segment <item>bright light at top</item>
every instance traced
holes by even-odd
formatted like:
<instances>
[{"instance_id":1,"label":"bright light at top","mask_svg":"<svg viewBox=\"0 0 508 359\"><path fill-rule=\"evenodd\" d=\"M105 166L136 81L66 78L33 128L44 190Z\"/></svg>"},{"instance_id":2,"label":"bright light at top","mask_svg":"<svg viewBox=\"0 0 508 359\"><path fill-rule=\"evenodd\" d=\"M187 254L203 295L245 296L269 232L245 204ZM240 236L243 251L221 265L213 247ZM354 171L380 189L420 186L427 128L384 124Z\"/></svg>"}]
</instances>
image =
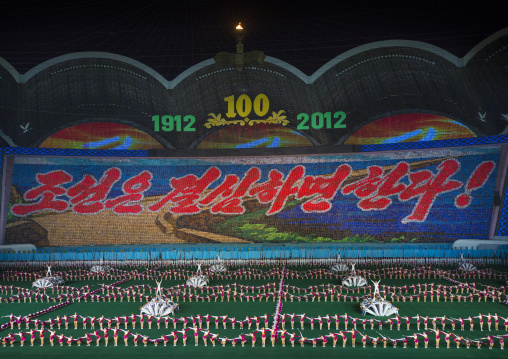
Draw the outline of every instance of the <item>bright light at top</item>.
<instances>
[{"instance_id":1,"label":"bright light at top","mask_svg":"<svg viewBox=\"0 0 508 359\"><path fill-rule=\"evenodd\" d=\"M235 29L238 30L243 30L243 26L242 28L241 23L238 23L238 24Z\"/></svg>"}]
</instances>

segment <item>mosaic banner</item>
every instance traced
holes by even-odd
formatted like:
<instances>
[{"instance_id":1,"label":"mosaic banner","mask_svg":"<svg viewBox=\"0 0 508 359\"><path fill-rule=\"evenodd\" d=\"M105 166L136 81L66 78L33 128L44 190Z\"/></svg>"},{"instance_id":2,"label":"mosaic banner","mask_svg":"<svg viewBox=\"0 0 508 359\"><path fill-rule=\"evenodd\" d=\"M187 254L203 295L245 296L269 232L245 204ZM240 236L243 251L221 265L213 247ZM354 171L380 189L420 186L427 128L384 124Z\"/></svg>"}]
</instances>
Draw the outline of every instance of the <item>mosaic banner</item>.
<instances>
[{"instance_id":1,"label":"mosaic banner","mask_svg":"<svg viewBox=\"0 0 508 359\"><path fill-rule=\"evenodd\" d=\"M17 157L14 166L6 239L6 243L32 243L49 246L151 243L224 242L273 242L280 243L313 242L450 242L460 238L487 239L489 229L499 151L497 147L388 153L293 157L178 159L120 159L33 157Z\"/></svg>"}]
</instances>

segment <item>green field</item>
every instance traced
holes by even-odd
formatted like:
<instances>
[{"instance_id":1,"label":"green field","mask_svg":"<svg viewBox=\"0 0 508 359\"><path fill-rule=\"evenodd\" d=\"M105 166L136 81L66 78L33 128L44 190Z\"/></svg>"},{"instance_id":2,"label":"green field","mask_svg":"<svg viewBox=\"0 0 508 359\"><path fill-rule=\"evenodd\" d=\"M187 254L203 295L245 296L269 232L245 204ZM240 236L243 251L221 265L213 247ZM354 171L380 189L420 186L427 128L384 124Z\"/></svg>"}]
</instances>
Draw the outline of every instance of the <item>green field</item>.
<instances>
[{"instance_id":1,"label":"green field","mask_svg":"<svg viewBox=\"0 0 508 359\"><path fill-rule=\"evenodd\" d=\"M130 336L128 348L124 346L120 331L119 347L114 347L111 331L109 346L105 348L103 338L99 347L95 346L95 336L89 348L84 344L79 348L75 342L71 347L50 347L47 332L44 347L40 347L38 336L33 348L28 339L22 349L17 336L14 347L0 347L2 357L21 358L27 355L58 358L71 355L76 358L94 356L120 356L126 358L133 358L145 355L153 357L174 356L206 357L243 356L247 358L267 357L329 357L341 355L352 357L375 355L385 358L409 355L416 358L432 355L449 358L500 358L506 355L496 342L493 351L486 347L466 349L463 344L458 350L452 342L452 348L447 349L443 339L439 349L435 348L434 333L430 334L429 348L425 349L421 339L419 349L414 349L412 339L405 350L400 343L395 349L390 345L385 350L379 342L376 349L370 343L363 349L358 337L356 347L352 349L350 338L344 349L340 339L337 348L331 348L331 337L325 349L320 344L315 348L308 342L303 349L298 343L292 348L287 338L286 347L282 347L280 339L273 348L268 337L266 348L261 347L261 333L257 334L256 348L252 348L250 336L244 348L238 343L235 348L229 343L223 348L218 342L214 348L210 343L205 347L200 333L198 347L194 345L193 331L189 331L187 346L182 345L181 333L177 346L173 346L172 337L165 348L161 342L157 347L150 343L145 348L140 341L136 348ZM284 301L282 311L285 315L305 313L309 317L346 314L358 319L357 330L370 336L385 336L391 338L398 338L424 332L423 326L418 330L413 319L409 331L403 318L400 332L395 325L392 330L385 323L381 331L376 323L373 330L368 323L365 330L360 322L364 319L386 319L362 315L357 297L365 295L364 290L348 292L353 301L327 297L327 301L317 299ZM238 320L256 316L274 315L276 303L272 298L252 301L227 299L227 295L209 301L183 300L181 287L179 301L180 309L176 314L176 318L205 315L234 317ZM508 317L508 306L496 301L466 302L446 301L439 300L394 302L399 309L400 316L445 316L454 318L492 314L496 313L502 317ZM39 320L74 315L90 316L111 318L140 313L140 308L147 300L128 301L125 295L122 300L92 302L91 299L75 301L64 307L38 317ZM258 279L233 278L225 279L215 277L211 278L209 294L220 293L218 286L237 286L237 293L256 296L277 288L280 279L276 276ZM8 314L23 316L50 307L54 302L35 302L32 294L32 302L0 302L0 324L9 323ZM296 279L286 278L284 284L289 286L288 290L290 294L302 296L311 293L310 286L326 289L328 285L337 286L341 284L340 278L315 278ZM295 322L295 329L291 330L289 317L285 317L286 330L312 339L336 331L333 319L330 331L325 323L320 331L317 321L312 331L308 318L302 330L298 317ZM129 288L147 296L154 295L155 289L150 293L148 286L155 287L155 278L173 268L161 268L150 278L129 280L119 285L114 291ZM417 279L387 279L381 281L381 285L394 286L429 283L448 287L455 285L444 279L435 278ZM128 328L131 332L155 338L170 334L173 329L172 320L167 330L162 321L160 330L154 322L149 330L147 323L141 330L138 319L136 329L132 329L129 321ZM209 331L223 337L233 338L254 331L255 325L249 330L245 324L243 330L237 323L234 330L229 321L225 330L221 323L217 330L212 319ZM119 279L86 279L80 280L68 280L66 286L78 288L89 285L91 290L99 289L104 284L111 284ZM69 329L55 327L56 333L76 338L92 332L89 325L83 330L80 319L77 331L71 319ZM474 331L470 331L468 321L465 332L461 332L458 324L453 332L471 339L484 338L488 333L486 319L484 330L481 332L476 318ZM163 290L167 291L185 283L185 279L175 279L169 277L162 281ZM488 285L499 287L504 281L498 279L477 279L466 280L477 283L478 288ZM32 281L5 281L0 281L0 286L11 286L30 289ZM492 328L491 335L505 335L504 322L501 318L498 332ZM13 330L9 328L1 331L0 337L20 332L16 326ZM314 267L294 268L290 270L304 271L324 268ZM193 295L206 296L208 291L192 290ZM0 293L1 298L11 298L10 290ZM273 268L261 267L262 273L267 274ZM46 294L54 298L57 293L47 289ZM184 325L179 321L175 329L182 330ZM339 330L344 330L344 321L341 317ZM271 290L259 288L271 284ZM447 323L445 332L451 331L451 326ZM240 285L258 288L248 290ZM28 331L23 323L20 331ZM136 286L147 285L144 291ZM268 324L271 328L273 321L271 317ZM17 295L17 289L13 289L13 295ZM351 319L348 329L352 329ZM412 295L413 291L409 290L408 295ZM300 293L293 287L300 288Z\"/></svg>"}]
</instances>

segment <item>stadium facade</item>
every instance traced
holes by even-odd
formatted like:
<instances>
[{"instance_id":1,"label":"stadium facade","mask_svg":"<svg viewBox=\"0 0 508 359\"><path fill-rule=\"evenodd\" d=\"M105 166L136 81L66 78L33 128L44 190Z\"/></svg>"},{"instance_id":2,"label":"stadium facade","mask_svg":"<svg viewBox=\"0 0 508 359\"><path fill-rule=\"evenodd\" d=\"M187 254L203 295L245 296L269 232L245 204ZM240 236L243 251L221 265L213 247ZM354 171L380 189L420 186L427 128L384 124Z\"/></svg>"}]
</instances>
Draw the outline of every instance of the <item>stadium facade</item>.
<instances>
[{"instance_id":1,"label":"stadium facade","mask_svg":"<svg viewBox=\"0 0 508 359\"><path fill-rule=\"evenodd\" d=\"M427 43L397 40L366 44L339 55L309 77L289 64L261 53L225 54L193 66L171 81L138 61L109 53L74 53L54 58L21 75L5 61L0 61L0 139L3 150L2 226L6 243L32 242L45 245L86 244L144 243L143 234L156 242L212 242L222 234L220 241L251 241L324 242L361 240L447 242L462 238L486 239L500 233L505 182L508 123L508 28L486 38L461 59ZM196 206L166 207L175 198L179 181L205 181ZM402 144L420 144L413 148L436 147L430 143L444 139L443 146L492 145L418 152L412 151L364 154L369 151L410 148ZM55 160L54 155L81 156L86 152L51 152L56 148L88 151L100 158ZM269 186L280 183L281 190L268 199L254 189L256 182ZM146 157L128 164L104 157L112 154L106 150L118 150L125 158ZM101 187L104 194L92 207L85 191ZM416 191L419 176L429 176L427 193ZM367 196L362 196L360 189L369 178L377 187ZM331 194L308 183L320 180L336 189ZM126 215L133 224L129 235L121 225ZM251 149L252 160L238 159L244 149ZM438 221L443 215L453 219L451 224ZM49 193L60 200L44 202ZM205 156L204 161L180 158ZM381 186L392 180L391 191ZM276 147L285 147L291 150L277 153ZM284 189L294 176L294 187ZM226 197L236 195L234 206Z\"/></svg>"}]
</instances>

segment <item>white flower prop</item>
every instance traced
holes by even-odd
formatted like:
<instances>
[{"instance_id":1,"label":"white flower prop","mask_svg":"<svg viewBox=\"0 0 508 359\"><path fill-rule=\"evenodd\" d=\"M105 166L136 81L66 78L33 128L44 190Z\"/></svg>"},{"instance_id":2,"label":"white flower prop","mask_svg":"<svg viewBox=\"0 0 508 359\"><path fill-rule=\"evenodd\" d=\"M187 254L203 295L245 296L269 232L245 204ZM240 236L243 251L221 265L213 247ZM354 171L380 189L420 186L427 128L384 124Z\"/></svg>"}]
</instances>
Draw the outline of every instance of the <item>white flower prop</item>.
<instances>
[{"instance_id":1,"label":"white flower prop","mask_svg":"<svg viewBox=\"0 0 508 359\"><path fill-rule=\"evenodd\" d=\"M47 288L51 288L58 285L63 285L65 282L60 277L56 276L51 276L53 277L48 277L37 279L37 280L33 282L32 286L38 288L43 288L41 289Z\"/></svg>"},{"instance_id":2,"label":"white flower prop","mask_svg":"<svg viewBox=\"0 0 508 359\"><path fill-rule=\"evenodd\" d=\"M113 269L112 268L106 265L95 265L97 266L92 266L90 270L91 272L96 273L108 272Z\"/></svg>"},{"instance_id":3,"label":"white flower prop","mask_svg":"<svg viewBox=\"0 0 508 359\"><path fill-rule=\"evenodd\" d=\"M459 267L459 270L466 271L475 271L477 269L473 264L469 263L461 263Z\"/></svg>"},{"instance_id":4,"label":"white flower prop","mask_svg":"<svg viewBox=\"0 0 508 359\"><path fill-rule=\"evenodd\" d=\"M217 263L213 265L209 268L209 271L213 273L225 272L228 270L226 266L225 266L220 258L220 255L218 255L217 258Z\"/></svg>"},{"instance_id":5,"label":"white flower prop","mask_svg":"<svg viewBox=\"0 0 508 359\"><path fill-rule=\"evenodd\" d=\"M398 308L394 306L387 300L380 296L373 296L368 298L364 299L360 306L363 315L366 315L366 313L376 316L384 316L399 315Z\"/></svg>"},{"instance_id":6,"label":"white flower prop","mask_svg":"<svg viewBox=\"0 0 508 359\"><path fill-rule=\"evenodd\" d=\"M168 316L169 315L174 316L175 312L179 307L177 304L166 298L162 294L161 285L162 281L157 282L156 296L152 300L141 307L141 314L150 315L156 317Z\"/></svg>"},{"instance_id":7,"label":"white flower prop","mask_svg":"<svg viewBox=\"0 0 508 359\"><path fill-rule=\"evenodd\" d=\"M347 265L341 263L337 263L333 265L330 268L331 271L340 272L348 271L349 269Z\"/></svg>"},{"instance_id":8,"label":"white flower prop","mask_svg":"<svg viewBox=\"0 0 508 359\"><path fill-rule=\"evenodd\" d=\"M186 285L191 286L196 288L200 288L206 286L208 286L209 282L208 277L203 275L197 275L193 276L187 280Z\"/></svg>"},{"instance_id":9,"label":"white flower prop","mask_svg":"<svg viewBox=\"0 0 508 359\"><path fill-rule=\"evenodd\" d=\"M99 265L92 266L90 270L91 272L96 273L108 272L113 269L110 266L104 265L103 260L102 258Z\"/></svg>"},{"instance_id":10,"label":"white flower prop","mask_svg":"<svg viewBox=\"0 0 508 359\"><path fill-rule=\"evenodd\" d=\"M51 272L51 266L48 266L48 271L47 269L46 277L38 279L37 280L33 282L32 286L38 288L50 288L58 285L62 285L65 283L61 277L57 276L53 276Z\"/></svg>"},{"instance_id":11,"label":"white flower prop","mask_svg":"<svg viewBox=\"0 0 508 359\"><path fill-rule=\"evenodd\" d=\"M212 265L209 269L209 271L213 273L226 272L228 270L226 266L224 264L220 263L218 264Z\"/></svg>"},{"instance_id":12,"label":"white flower prop","mask_svg":"<svg viewBox=\"0 0 508 359\"><path fill-rule=\"evenodd\" d=\"M342 285L350 287L359 287L367 285L367 283L366 279L360 276L356 275L350 275L342 280Z\"/></svg>"},{"instance_id":13,"label":"white flower prop","mask_svg":"<svg viewBox=\"0 0 508 359\"><path fill-rule=\"evenodd\" d=\"M177 309L178 309L178 305L170 300L162 296L157 296L147 303L141 307L141 314L150 315L155 317L170 316L174 316Z\"/></svg>"}]
</instances>

